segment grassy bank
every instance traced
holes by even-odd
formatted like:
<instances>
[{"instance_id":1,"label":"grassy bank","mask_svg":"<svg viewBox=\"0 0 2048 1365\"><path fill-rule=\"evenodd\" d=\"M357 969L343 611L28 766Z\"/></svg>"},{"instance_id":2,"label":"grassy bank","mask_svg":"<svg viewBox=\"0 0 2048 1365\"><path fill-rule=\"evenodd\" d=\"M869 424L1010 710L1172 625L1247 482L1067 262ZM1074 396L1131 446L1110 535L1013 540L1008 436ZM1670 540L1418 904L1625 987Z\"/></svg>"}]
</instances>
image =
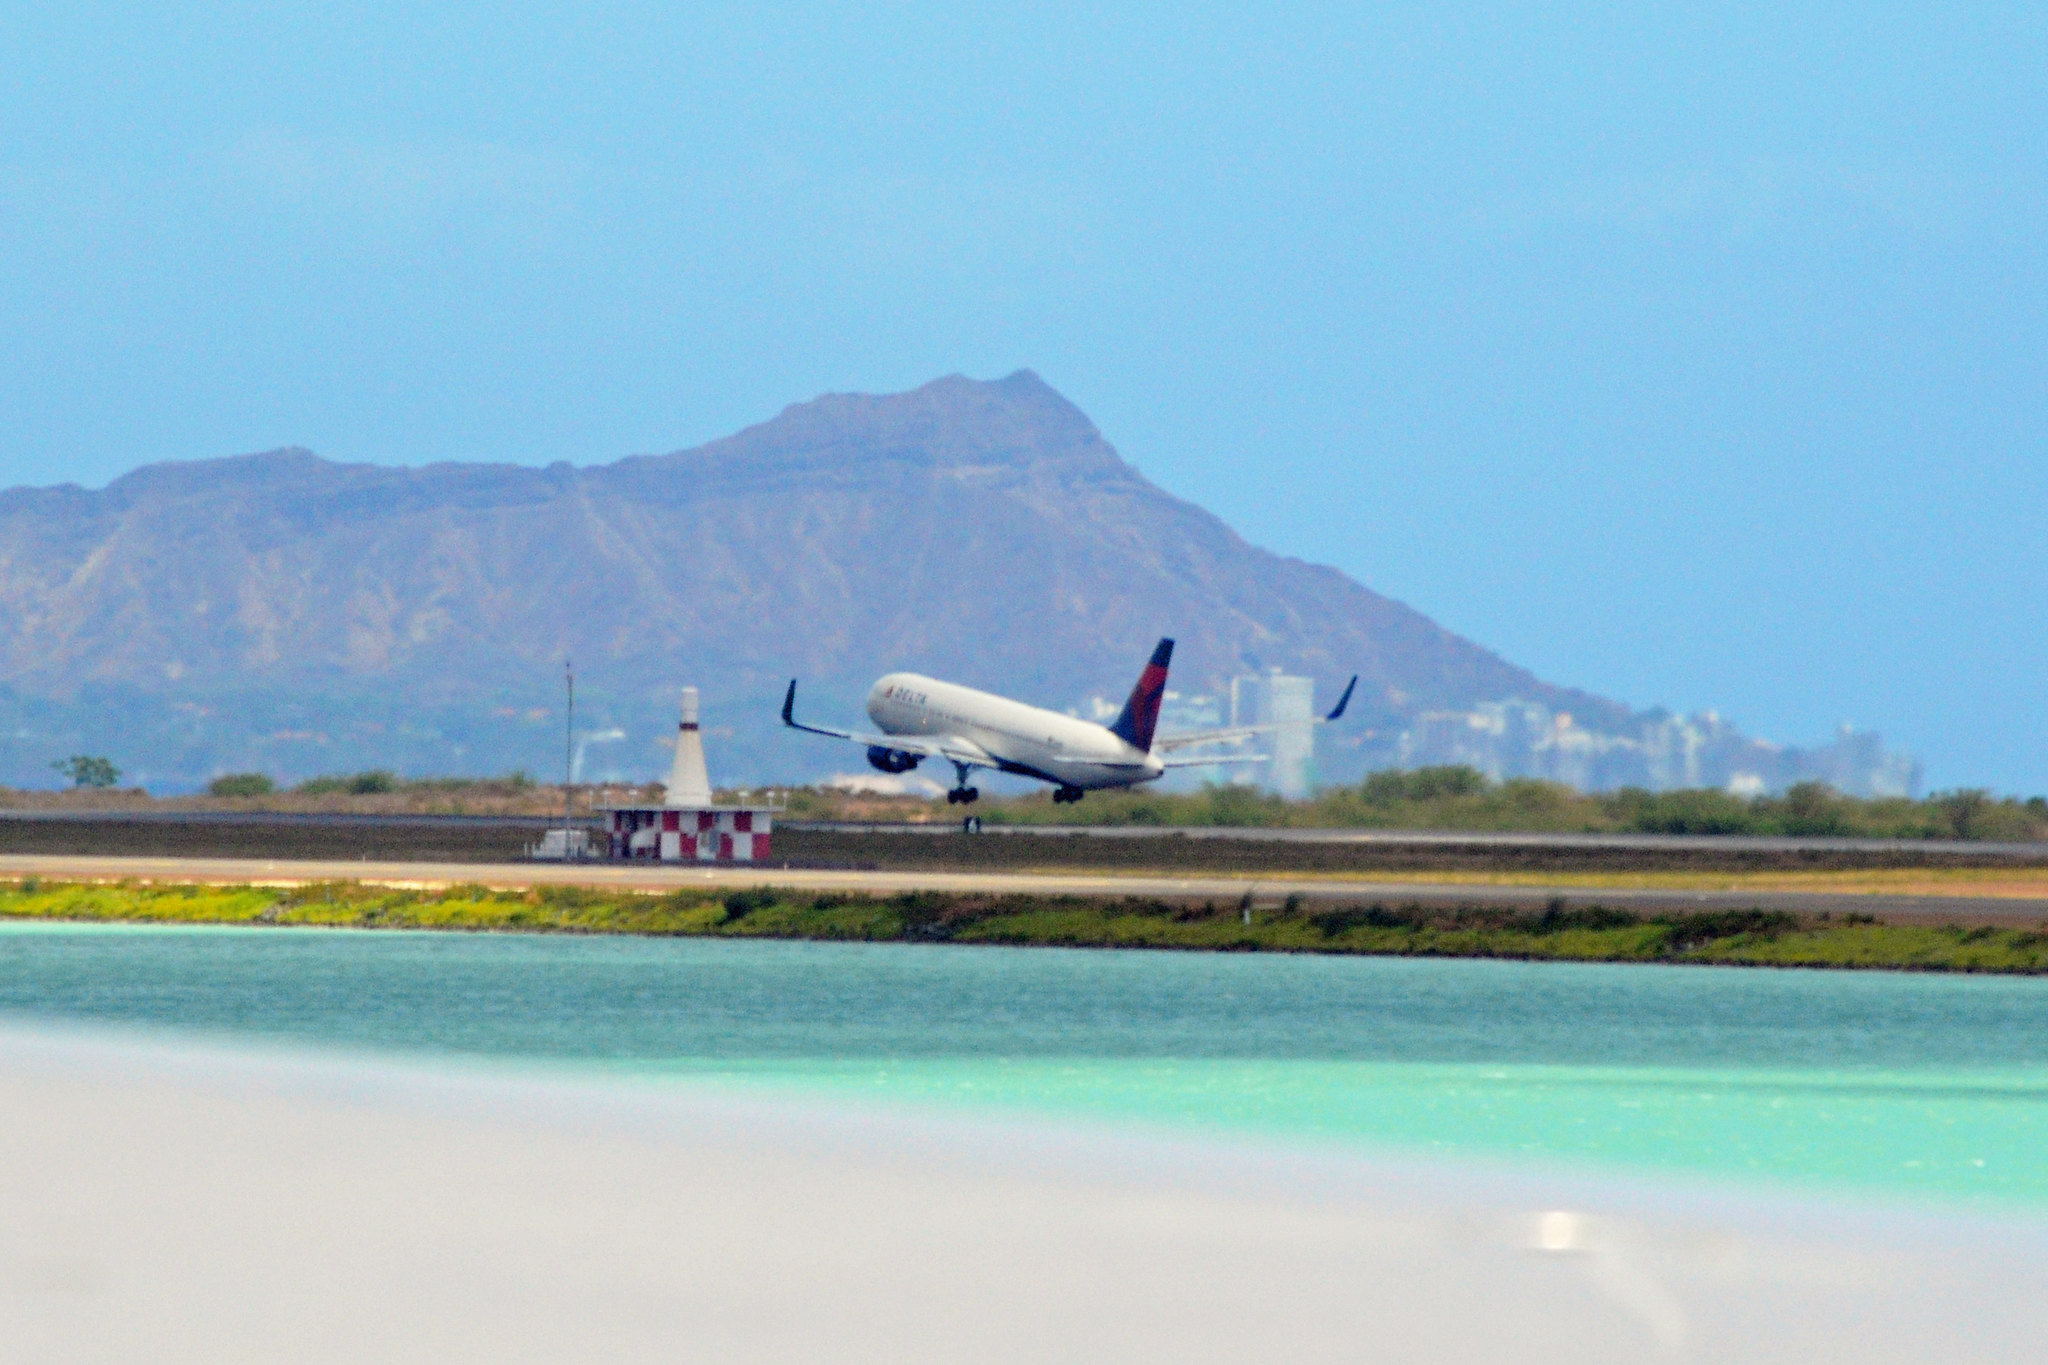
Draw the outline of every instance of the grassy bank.
<instances>
[{"instance_id":1,"label":"grassy bank","mask_svg":"<svg viewBox=\"0 0 2048 1365\"><path fill-rule=\"evenodd\" d=\"M2048 797L1998 796L1979 789L1947 790L1922 799L1850 797L1817 782L1802 783L1779 795L1743 798L1718 789L1585 793L1557 783L1527 779L1495 781L1465 766L1376 772L1355 786L1325 788L1310 799L1291 801L1243 786L1212 786L1191 794L1140 790L1091 792L1080 804L1055 805L1049 789L1018 796L988 796L975 809L987 824L1172 827L1323 828L1497 832L1637 833L2048 842ZM518 774L496 779L405 777L381 770L309 779L287 789L261 774L237 774L217 780L209 794L158 799L138 788L31 792L0 788L0 808L120 812L167 810L554 816L568 804L581 814L601 805L659 801L660 786L586 786L569 793ZM873 823L954 823L960 808L917 797L801 787L777 789L788 819ZM761 795L728 790L724 799Z\"/></svg>"},{"instance_id":2,"label":"grassy bank","mask_svg":"<svg viewBox=\"0 0 2048 1365\"><path fill-rule=\"evenodd\" d=\"M1445 910L1389 905L1251 907L1238 904L1187 906L1152 901L919 894L873 898L758 890L656 895L566 887L511 892L469 887L419 891L340 883L293 887L53 883L0 883L0 919L587 933L1369 954L2025 973L2048 972L2048 929L1885 924L1866 916L1810 917L1763 911L1652 915L1594 908L1529 913L1477 908Z\"/></svg>"}]
</instances>

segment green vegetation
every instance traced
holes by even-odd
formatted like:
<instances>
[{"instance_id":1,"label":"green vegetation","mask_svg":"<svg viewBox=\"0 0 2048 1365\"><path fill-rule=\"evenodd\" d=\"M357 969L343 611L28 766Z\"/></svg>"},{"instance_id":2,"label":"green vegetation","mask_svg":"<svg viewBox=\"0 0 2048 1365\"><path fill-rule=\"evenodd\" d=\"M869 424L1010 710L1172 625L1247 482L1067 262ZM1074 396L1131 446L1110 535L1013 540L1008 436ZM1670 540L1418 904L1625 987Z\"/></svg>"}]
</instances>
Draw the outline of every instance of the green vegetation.
<instances>
[{"instance_id":1,"label":"green vegetation","mask_svg":"<svg viewBox=\"0 0 2048 1365\"><path fill-rule=\"evenodd\" d=\"M517 796L533 791L536 784L526 772L518 771L502 778L445 777L413 779L403 778L389 770L375 769L356 773L318 776L298 783L291 791L307 796L415 794L458 796L467 794ZM209 795L261 794L221 791L209 786Z\"/></svg>"},{"instance_id":2,"label":"green vegetation","mask_svg":"<svg viewBox=\"0 0 2048 1365\"><path fill-rule=\"evenodd\" d=\"M973 811L988 824L1344 828L1819 836L2048 842L2048 798L2001 798L1981 789L1948 790L1921 800L1850 798L1819 782L1801 783L1781 795L1746 799L1718 789L1584 793L1560 784L1527 779L1492 781L1472 768L1450 766L1374 773L1355 786L1327 788L1308 801L1289 801L1248 786L1218 785L1183 794L1141 790L1092 792L1078 805L1054 805L1048 789L1019 797L986 797ZM419 812L529 814L562 808L560 788L539 785L524 771L497 778L405 777L380 769L308 778L286 793L259 790L262 774L234 774L215 780L208 795L246 799L275 795L277 808L404 810ZM952 823L960 809L913 796L850 792L828 788L777 788L787 820ZM659 784L580 787L575 798L585 806L659 798ZM726 790L724 800L747 794Z\"/></svg>"},{"instance_id":3,"label":"green vegetation","mask_svg":"<svg viewBox=\"0 0 2048 1365\"><path fill-rule=\"evenodd\" d=\"M0 885L0 918L933 942L1894 969L2014 973L2048 973L2048 928L1886 924L1864 915L1803 917L1763 910L1647 915L1596 907L1523 912L1486 908L1437 909L1392 905L1254 907L1248 903L1184 905L1134 898L1098 901L1061 897L912 894L881 898L788 892L772 888L644 894L573 887L496 890L471 885L428 891L336 883L290 887L53 883L32 878Z\"/></svg>"},{"instance_id":4,"label":"green vegetation","mask_svg":"<svg viewBox=\"0 0 2048 1365\"><path fill-rule=\"evenodd\" d=\"M457 794L477 792L499 793L513 795L529 792L535 789L536 784L530 775L523 770L517 770L507 776L498 778L444 777L409 779L397 779L395 789L408 792Z\"/></svg>"},{"instance_id":5,"label":"green vegetation","mask_svg":"<svg viewBox=\"0 0 2048 1365\"><path fill-rule=\"evenodd\" d=\"M1582 793L1564 785L1527 779L1494 782L1467 766L1377 772L1355 787L1327 789L1308 801L1293 802L1243 786L1211 786L1198 793L1094 792L1078 805L1055 806L1046 793L984 802L980 810L986 823L1170 826L1270 826L1511 831L1608 832L2005 840L2048 840L2048 799L1997 798L1978 788L1939 793L1922 800L1848 797L1819 782L1800 783L1780 796L1745 799L1714 788L1654 793L1634 788L1599 794Z\"/></svg>"},{"instance_id":6,"label":"green vegetation","mask_svg":"<svg viewBox=\"0 0 2048 1365\"><path fill-rule=\"evenodd\" d=\"M400 779L389 770L376 769L348 775L319 776L300 783L294 790L303 795L326 795L335 794L368 795L393 793L399 789Z\"/></svg>"},{"instance_id":7,"label":"green vegetation","mask_svg":"<svg viewBox=\"0 0 2048 1365\"><path fill-rule=\"evenodd\" d=\"M52 762L50 766L70 780L75 788L111 789L118 784L121 772L108 758L81 754Z\"/></svg>"},{"instance_id":8,"label":"green vegetation","mask_svg":"<svg viewBox=\"0 0 2048 1365\"><path fill-rule=\"evenodd\" d=\"M265 773L234 773L216 777L208 784L207 795L218 797L258 797L272 794L275 789L274 781Z\"/></svg>"}]
</instances>

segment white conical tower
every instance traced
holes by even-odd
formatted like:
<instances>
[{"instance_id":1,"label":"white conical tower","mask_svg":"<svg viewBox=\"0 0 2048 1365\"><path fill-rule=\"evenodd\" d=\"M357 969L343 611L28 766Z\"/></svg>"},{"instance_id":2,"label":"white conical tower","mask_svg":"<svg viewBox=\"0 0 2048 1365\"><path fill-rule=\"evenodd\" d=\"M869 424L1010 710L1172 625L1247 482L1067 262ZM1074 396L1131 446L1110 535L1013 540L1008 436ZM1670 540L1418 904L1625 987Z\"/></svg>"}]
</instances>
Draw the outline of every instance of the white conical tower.
<instances>
[{"instance_id":1,"label":"white conical tower","mask_svg":"<svg viewBox=\"0 0 2048 1365\"><path fill-rule=\"evenodd\" d=\"M667 783L665 803L669 807L707 808L713 804L699 726L699 695L696 687L687 687L682 690L681 715L672 768Z\"/></svg>"}]
</instances>

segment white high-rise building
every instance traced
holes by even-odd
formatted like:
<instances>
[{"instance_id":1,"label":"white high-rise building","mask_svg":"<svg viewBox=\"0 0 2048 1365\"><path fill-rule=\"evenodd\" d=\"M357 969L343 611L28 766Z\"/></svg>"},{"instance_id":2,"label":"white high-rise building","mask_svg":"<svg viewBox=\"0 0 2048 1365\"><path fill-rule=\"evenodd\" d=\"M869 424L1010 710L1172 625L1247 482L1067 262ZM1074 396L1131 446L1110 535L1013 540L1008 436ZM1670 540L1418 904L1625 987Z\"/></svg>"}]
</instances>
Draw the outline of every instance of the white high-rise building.
<instances>
[{"instance_id":1,"label":"white high-rise building","mask_svg":"<svg viewBox=\"0 0 2048 1365\"><path fill-rule=\"evenodd\" d=\"M1232 678L1230 702L1231 725L1277 725L1282 727L1253 740L1272 757L1266 768L1265 785L1288 799L1303 799L1311 794L1314 750L1314 678L1286 675L1276 666L1265 675Z\"/></svg>"}]
</instances>

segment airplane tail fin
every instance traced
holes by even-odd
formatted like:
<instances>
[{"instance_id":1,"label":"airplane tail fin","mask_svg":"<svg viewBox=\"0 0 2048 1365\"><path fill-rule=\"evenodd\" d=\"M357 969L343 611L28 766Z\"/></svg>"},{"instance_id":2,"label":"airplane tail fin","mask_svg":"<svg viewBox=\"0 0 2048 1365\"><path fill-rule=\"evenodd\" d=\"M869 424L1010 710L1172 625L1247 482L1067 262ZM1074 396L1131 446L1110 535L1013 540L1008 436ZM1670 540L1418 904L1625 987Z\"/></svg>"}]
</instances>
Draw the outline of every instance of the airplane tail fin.
<instances>
[{"instance_id":1,"label":"airplane tail fin","mask_svg":"<svg viewBox=\"0 0 2048 1365\"><path fill-rule=\"evenodd\" d=\"M1112 732L1141 751L1150 752L1166 684L1174 642L1171 638L1161 638L1118 718L1110 727Z\"/></svg>"}]
</instances>

